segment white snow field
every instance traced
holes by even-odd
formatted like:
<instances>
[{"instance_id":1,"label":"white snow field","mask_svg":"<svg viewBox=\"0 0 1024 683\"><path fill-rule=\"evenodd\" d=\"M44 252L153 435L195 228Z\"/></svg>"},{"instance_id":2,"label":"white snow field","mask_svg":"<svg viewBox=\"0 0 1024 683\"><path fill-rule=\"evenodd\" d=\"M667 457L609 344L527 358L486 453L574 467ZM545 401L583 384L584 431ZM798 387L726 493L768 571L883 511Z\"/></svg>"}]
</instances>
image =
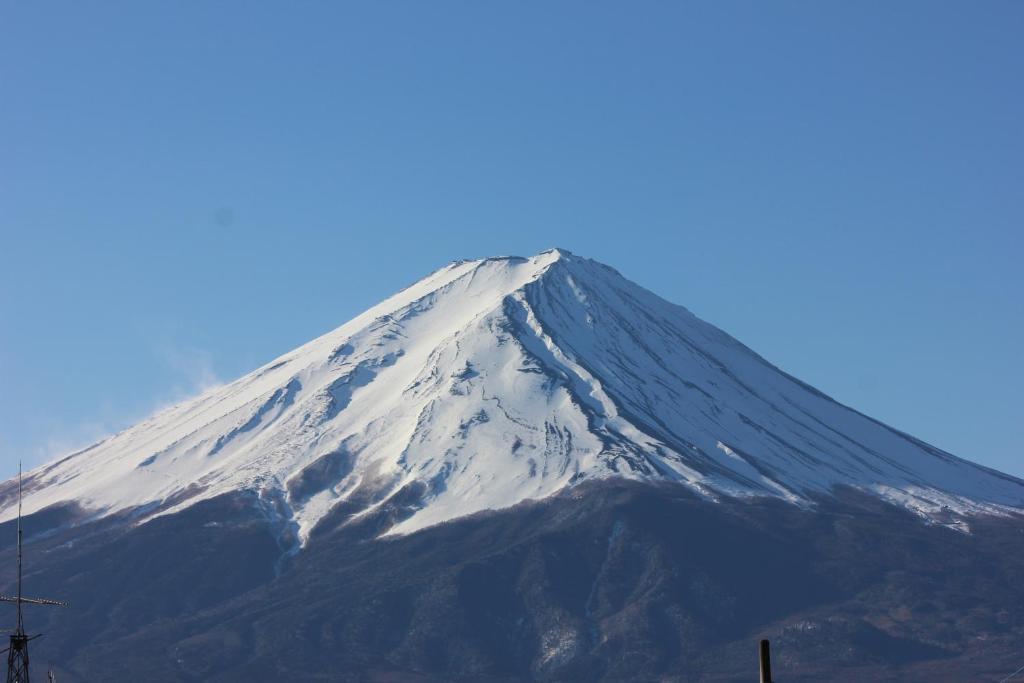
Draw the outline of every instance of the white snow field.
<instances>
[{"instance_id":1,"label":"white snow field","mask_svg":"<svg viewBox=\"0 0 1024 683\"><path fill-rule=\"evenodd\" d=\"M411 483L421 483L416 512L386 533L403 534L471 513L545 497L583 480L606 477L674 481L714 500L724 496L775 496L799 505L812 505L815 494L830 495L837 485L850 485L907 508L928 519L977 513L1011 514L1024 505L1024 482L955 457L847 408L776 368L724 332L623 278L613 269L562 250L550 250L529 258L496 258L452 263L325 335L236 380L162 412L106 440L26 474L25 513L74 500L97 517L130 510L140 522L237 489L255 490L273 513L291 521L303 542L317 522L343 500L368 512ZM8 504L0 519L11 519L16 507Z\"/></svg>"}]
</instances>

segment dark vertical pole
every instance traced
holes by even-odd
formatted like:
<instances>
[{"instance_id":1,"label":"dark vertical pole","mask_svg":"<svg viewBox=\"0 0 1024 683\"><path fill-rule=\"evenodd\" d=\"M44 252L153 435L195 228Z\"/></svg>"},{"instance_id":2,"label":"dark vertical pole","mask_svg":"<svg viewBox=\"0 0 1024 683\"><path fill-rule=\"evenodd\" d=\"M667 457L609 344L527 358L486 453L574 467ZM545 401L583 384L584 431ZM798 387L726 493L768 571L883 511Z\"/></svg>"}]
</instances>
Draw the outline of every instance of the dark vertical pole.
<instances>
[{"instance_id":1,"label":"dark vertical pole","mask_svg":"<svg viewBox=\"0 0 1024 683\"><path fill-rule=\"evenodd\" d=\"M772 683L770 656L770 645L768 640L761 640L759 649L760 661L760 683Z\"/></svg>"},{"instance_id":2,"label":"dark vertical pole","mask_svg":"<svg viewBox=\"0 0 1024 683\"><path fill-rule=\"evenodd\" d=\"M19 460L19 488L17 528L17 621L16 630L19 635L23 630L22 599L22 541L23 535L21 519L22 509L22 466Z\"/></svg>"}]
</instances>

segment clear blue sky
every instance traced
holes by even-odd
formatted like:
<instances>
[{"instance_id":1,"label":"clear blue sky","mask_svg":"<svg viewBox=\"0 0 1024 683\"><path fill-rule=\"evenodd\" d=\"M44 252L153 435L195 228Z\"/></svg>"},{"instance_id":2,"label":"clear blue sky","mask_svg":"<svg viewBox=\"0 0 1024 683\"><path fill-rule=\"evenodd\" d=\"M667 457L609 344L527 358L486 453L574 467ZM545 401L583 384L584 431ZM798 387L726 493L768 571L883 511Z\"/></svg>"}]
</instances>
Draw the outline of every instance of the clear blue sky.
<instances>
[{"instance_id":1,"label":"clear blue sky","mask_svg":"<svg viewBox=\"0 0 1024 683\"><path fill-rule=\"evenodd\" d=\"M634 280L725 329L777 364L847 404L964 457L1024 476L1024 86L1024 3L993 1L737 3L145 2L7 2L0 18L0 471L12 472L19 456L32 464L122 427L213 382L234 378L343 321L429 271L455 258L534 253L555 244L611 264Z\"/></svg>"}]
</instances>

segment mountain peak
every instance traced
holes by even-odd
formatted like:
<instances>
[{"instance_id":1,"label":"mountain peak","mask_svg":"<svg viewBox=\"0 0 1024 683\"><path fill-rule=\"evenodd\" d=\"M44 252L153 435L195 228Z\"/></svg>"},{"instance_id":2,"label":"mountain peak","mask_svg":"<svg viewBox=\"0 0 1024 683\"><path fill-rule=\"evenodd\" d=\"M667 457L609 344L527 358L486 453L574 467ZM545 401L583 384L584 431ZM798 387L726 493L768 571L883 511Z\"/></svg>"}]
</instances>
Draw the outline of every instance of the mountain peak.
<instances>
[{"instance_id":1,"label":"mountain peak","mask_svg":"<svg viewBox=\"0 0 1024 683\"><path fill-rule=\"evenodd\" d=\"M389 533L409 532L456 517L551 495L585 480L611 477L674 482L710 499L771 495L804 506L845 486L866 491L932 519L976 513L1012 514L1024 503L1024 482L963 461L848 409L775 368L728 335L622 277L610 267L555 248L529 258L509 257L453 262L332 331L237 380L163 412L95 446L27 474L25 508L27 512L70 501L99 515L131 510L140 520L171 512L237 489L251 491L271 515L287 521L303 540L322 519L341 510L353 520L397 499L405 502Z\"/></svg>"},{"instance_id":2,"label":"mountain peak","mask_svg":"<svg viewBox=\"0 0 1024 683\"><path fill-rule=\"evenodd\" d=\"M555 256L560 259L570 259L575 256L572 252L566 249L558 247L553 247L542 252L538 255L550 254Z\"/></svg>"}]
</instances>

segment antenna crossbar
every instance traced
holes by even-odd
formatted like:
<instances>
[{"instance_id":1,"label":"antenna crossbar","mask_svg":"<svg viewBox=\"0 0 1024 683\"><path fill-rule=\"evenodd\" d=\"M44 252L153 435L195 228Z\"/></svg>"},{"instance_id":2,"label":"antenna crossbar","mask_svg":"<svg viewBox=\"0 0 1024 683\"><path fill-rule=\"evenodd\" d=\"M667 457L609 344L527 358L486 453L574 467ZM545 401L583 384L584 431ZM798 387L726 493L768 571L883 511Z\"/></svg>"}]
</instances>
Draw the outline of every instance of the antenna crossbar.
<instances>
[{"instance_id":1,"label":"antenna crossbar","mask_svg":"<svg viewBox=\"0 0 1024 683\"><path fill-rule=\"evenodd\" d=\"M69 607L69 603L65 601L52 600L43 598L35 598L11 596L0 594L0 602L6 602L15 603L20 602L23 604L48 605L63 607Z\"/></svg>"}]
</instances>

